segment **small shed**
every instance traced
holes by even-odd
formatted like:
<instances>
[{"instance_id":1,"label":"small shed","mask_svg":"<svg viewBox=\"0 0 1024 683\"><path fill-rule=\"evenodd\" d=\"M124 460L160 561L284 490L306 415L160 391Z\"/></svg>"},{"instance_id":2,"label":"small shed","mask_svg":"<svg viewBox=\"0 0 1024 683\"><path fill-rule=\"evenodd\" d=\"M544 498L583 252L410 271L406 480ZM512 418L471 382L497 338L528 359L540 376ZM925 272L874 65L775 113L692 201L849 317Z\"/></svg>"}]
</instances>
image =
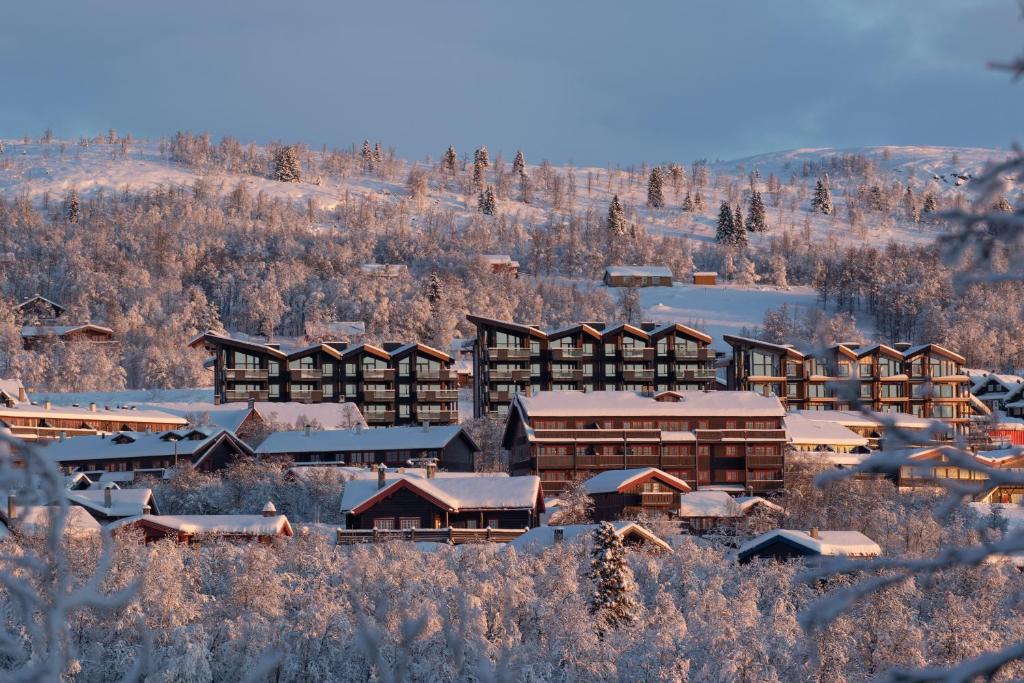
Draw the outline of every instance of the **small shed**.
<instances>
[{"instance_id":1,"label":"small shed","mask_svg":"<svg viewBox=\"0 0 1024 683\"><path fill-rule=\"evenodd\" d=\"M673 274L669 268L664 266L626 266L616 265L606 267L603 280L608 287L639 287L672 286Z\"/></svg>"},{"instance_id":2,"label":"small shed","mask_svg":"<svg viewBox=\"0 0 1024 683\"><path fill-rule=\"evenodd\" d=\"M717 272L713 271L702 271L698 272L693 272L692 281L694 285L713 286L717 285Z\"/></svg>"}]
</instances>

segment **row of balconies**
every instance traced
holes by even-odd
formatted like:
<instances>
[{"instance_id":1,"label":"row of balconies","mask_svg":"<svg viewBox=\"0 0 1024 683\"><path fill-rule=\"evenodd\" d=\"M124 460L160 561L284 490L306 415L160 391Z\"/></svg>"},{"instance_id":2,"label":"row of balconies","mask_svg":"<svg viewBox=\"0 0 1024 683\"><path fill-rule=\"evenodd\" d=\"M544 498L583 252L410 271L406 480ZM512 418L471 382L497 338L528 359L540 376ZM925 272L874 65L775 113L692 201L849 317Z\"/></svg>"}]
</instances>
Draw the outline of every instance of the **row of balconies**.
<instances>
[{"instance_id":1,"label":"row of balconies","mask_svg":"<svg viewBox=\"0 0 1024 683\"><path fill-rule=\"evenodd\" d=\"M233 381L252 380L266 381L269 377L269 371L265 368L224 368L224 379ZM416 372L415 381L453 381L457 379L457 373L450 369L442 369ZM288 369L287 376L291 381L320 380L324 377L322 369L318 368ZM394 380L396 376L396 370L392 368L368 369L362 371L361 375L364 380Z\"/></svg>"},{"instance_id":2,"label":"row of balconies","mask_svg":"<svg viewBox=\"0 0 1024 683\"><path fill-rule=\"evenodd\" d=\"M653 361L656 356L688 360L712 360L716 357L713 349L677 350L669 350L659 351L653 347L635 348L619 348L616 354L624 359ZM527 348L487 347L487 358L492 361L513 360L527 360L532 357L540 357L543 353L533 353ZM547 349L546 353L552 360L574 360L584 358L590 358L595 356L595 350L586 350L581 347L554 347Z\"/></svg>"}]
</instances>

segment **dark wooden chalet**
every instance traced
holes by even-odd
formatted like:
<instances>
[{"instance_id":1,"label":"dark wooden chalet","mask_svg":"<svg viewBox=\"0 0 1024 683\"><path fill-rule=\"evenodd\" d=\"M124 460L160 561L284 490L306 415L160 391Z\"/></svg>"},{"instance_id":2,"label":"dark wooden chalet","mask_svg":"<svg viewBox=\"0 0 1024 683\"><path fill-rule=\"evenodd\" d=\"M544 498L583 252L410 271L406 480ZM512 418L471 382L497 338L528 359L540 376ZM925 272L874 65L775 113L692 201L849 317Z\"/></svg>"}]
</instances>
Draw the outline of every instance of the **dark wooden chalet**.
<instances>
[{"instance_id":1,"label":"dark wooden chalet","mask_svg":"<svg viewBox=\"0 0 1024 683\"><path fill-rule=\"evenodd\" d=\"M799 530L776 529L760 535L742 545L737 552L737 558L740 563L747 563L755 559L782 561L797 559L813 564L829 557L871 558L881 556L881 549L879 545L863 534L857 531L821 531L814 528L807 532Z\"/></svg>"},{"instance_id":2,"label":"dark wooden chalet","mask_svg":"<svg viewBox=\"0 0 1024 683\"><path fill-rule=\"evenodd\" d=\"M634 518L641 513L658 513L664 515L673 515L678 509L680 495L691 490L686 482L659 469L643 468L604 471L586 480L583 487L594 502L593 521L609 521Z\"/></svg>"}]
</instances>

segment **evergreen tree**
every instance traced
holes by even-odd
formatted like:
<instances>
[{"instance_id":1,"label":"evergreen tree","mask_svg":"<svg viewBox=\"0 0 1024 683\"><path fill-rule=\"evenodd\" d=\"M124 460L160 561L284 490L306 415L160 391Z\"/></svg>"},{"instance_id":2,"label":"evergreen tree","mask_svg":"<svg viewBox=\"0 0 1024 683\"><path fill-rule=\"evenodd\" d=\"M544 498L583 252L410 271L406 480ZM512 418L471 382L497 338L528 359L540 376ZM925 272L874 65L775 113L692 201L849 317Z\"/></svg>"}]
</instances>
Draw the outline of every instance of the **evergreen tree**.
<instances>
[{"instance_id":1,"label":"evergreen tree","mask_svg":"<svg viewBox=\"0 0 1024 683\"><path fill-rule=\"evenodd\" d=\"M449 146L442 158L442 167L448 174L455 175L457 168L457 155L453 146Z\"/></svg>"},{"instance_id":2,"label":"evergreen tree","mask_svg":"<svg viewBox=\"0 0 1024 683\"><path fill-rule=\"evenodd\" d=\"M364 172L368 172L372 171L374 163L373 153L369 141L364 138L361 155Z\"/></svg>"},{"instance_id":3,"label":"evergreen tree","mask_svg":"<svg viewBox=\"0 0 1024 683\"><path fill-rule=\"evenodd\" d=\"M663 181L661 172L658 167L653 167L650 173L648 188L648 196L647 203L650 208L660 208L664 207Z\"/></svg>"},{"instance_id":4,"label":"evergreen tree","mask_svg":"<svg viewBox=\"0 0 1024 683\"><path fill-rule=\"evenodd\" d=\"M912 188L908 186L903 197L903 207L907 219L915 223L919 222L920 218L920 213L917 206L917 202L913 192Z\"/></svg>"},{"instance_id":5,"label":"evergreen tree","mask_svg":"<svg viewBox=\"0 0 1024 683\"><path fill-rule=\"evenodd\" d=\"M606 225L607 231L614 236L625 236L627 233L627 227L623 208L616 193L609 207Z\"/></svg>"},{"instance_id":6,"label":"evergreen tree","mask_svg":"<svg viewBox=\"0 0 1024 683\"><path fill-rule=\"evenodd\" d=\"M756 190L751 194L750 205L746 226L749 231L756 232L766 232L768 227L765 206L760 192Z\"/></svg>"},{"instance_id":7,"label":"evergreen tree","mask_svg":"<svg viewBox=\"0 0 1024 683\"><path fill-rule=\"evenodd\" d=\"M478 207L481 213L492 216L495 214L496 208L496 198L492 186L489 185L481 191L478 198Z\"/></svg>"},{"instance_id":8,"label":"evergreen tree","mask_svg":"<svg viewBox=\"0 0 1024 683\"><path fill-rule=\"evenodd\" d=\"M378 141L374 146L373 155L373 161L378 164L383 161L383 154L381 145Z\"/></svg>"},{"instance_id":9,"label":"evergreen tree","mask_svg":"<svg viewBox=\"0 0 1024 683\"><path fill-rule=\"evenodd\" d=\"M770 277L771 284L781 288L789 288L786 258L782 253L774 253L769 261Z\"/></svg>"},{"instance_id":10,"label":"evergreen tree","mask_svg":"<svg viewBox=\"0 0 1024 683\"><path fill-rule=\"evenodd\" d=\"M1005 195L1001 195L998 199L993 208L997 211L1007 213L1013 213L1013 208L1007 197Z\"/></svg>"},{"instance_id":11,"label":"evergreen tree","mask_svg":"<svg viewBox=\"0 0 1024 683\"><path fill-rule=\"evenodd\" d=\"M489 167L489 153L485 146L482 146L474 152L474 163L479 164L485 168Z\"/></svg>"},{"instance_id":12,"label":"evergreen tree","mask_svg":"<svg viewBox=\"0 0 1024 683\"><path fill-rule=\"evenodd\" d=\"M693 199L693 210L697 212L703 212L706 207L705 202L699 190L699 189L695 191Z\"/></svg>"},{"instance_id":13,"label":"evergreen tree","mask_svg":"<svg viewBox=\"0 0 1024 683\"><path fill-rule=\"evenodd\" d=\"M737 203L734 209L734 217L733 226L734 236L745 232L744 221L740 204Z\"/></svg>"},{"instance_id":14,"label":"evergreen tree","mask_svg":"<svg viewBox=\"0 0 1024 683\"><path fill-rule=\"evenodd\" d=\"M721 204L717 226L716 235L716 239L719 243L726 244L731 244L733 240L734 226L734 215L727 202L723 201Z\"/></svg>"},{"instance_id":15,"label":"evergreen tree","mask_svg":"<svg viewBox=\"0 0 1024 683\"><path fill-rule=\"evenodd\" d=\"M522 178L526 176L526 168L524 155L521 150L517 150L513 163L513 172L517 177Z\"/></svg>"},{"instance_id":16,"label":"evergreen tree","mask_svg":"<svg viewBox=\"0 0 1024 683\"><path fill-rule=\"evenodd\" d=\"M811 202L812 209L826 215L832 215L833 209L832 198L827 173L822 180L820 178L817 182L814 195Z\"/></svg>"},{"instance_id":17,"label":"evergreen tree","mask_svg":"<svg viewBox=\"0 0 1024 683\"><path fill-rule=\"evenodd\" d=\"M79 196L76 190L73 187L68 193L64 205L64 214L65 218L68 223L78 223L80 216Z\"/></svg>"},{"instance_id":18,"label":"evergreen tree","mask_svg":"<svg viewBox=\"0 0 1024 683\"><path fill-rule=\"evenodd\" d=\"M603 522L594 532L594 543L589 577L594 583L595 588L590 605L590 613L597 616L602 622L598 629L598 633L604 634L606 628L615 628L632 623L636 617L639 607L634 597L637 588L632 571L626 561L624 548L621 540L611 523Z\"/></svg>"},{"instance_id":19,"label":"evergreen tree","mask_svg":"<svg viewBox=\"0 0 1024 683\"><path fill-rule=\"evenodd\" d=\"M922 214L932 214L938 210L938 204L934 194L928 192L923 196Z\"/></svg>"},{"instance_id":20,"label":"evergreen tree","mask_svg":"<svg viewBox=\"0 0 1024 683\"><path fill-rule=\"evenodd\" d=\"M694 202L689 192L687 192L680 208L685 212L690 212L694 210Z\"/></svg>"},{"instance_id":21,"label":"evergreen tree","mask_svg":"<svg viewBox=\"0 0 1024 683\"><path fill-rule=\"evenodd\" d=\"M279 181L284 182L299 182L301 179L301 168L296 148L293 146L286 146L279 149L276 154L275 159L275 167L274 178Z\"/></svg>"},{"instance_id":22,"label":"evergreen tree","mask_svg":"<svg viewBox=\"0 0 1024 683\"><path fill-rule=\"evenodd\" d=\"M485 171L486 167L478 157L474 162L472 180L475 187L482 187L485 181Z\"/></svg>"}]
</instances>

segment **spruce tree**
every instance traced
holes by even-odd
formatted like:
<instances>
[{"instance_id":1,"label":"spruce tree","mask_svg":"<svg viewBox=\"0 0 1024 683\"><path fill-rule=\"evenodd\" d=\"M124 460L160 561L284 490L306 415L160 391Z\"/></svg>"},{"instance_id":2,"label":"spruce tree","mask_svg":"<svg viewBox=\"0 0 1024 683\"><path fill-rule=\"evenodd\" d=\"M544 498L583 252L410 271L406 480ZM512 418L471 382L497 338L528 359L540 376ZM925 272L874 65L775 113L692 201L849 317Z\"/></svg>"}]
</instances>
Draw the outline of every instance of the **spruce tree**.
<instances>
[{"instance_id":1,"label":"spruce tree","mask_svg":"<svg viewBox=\"0 0 1024 683\"><path fill-rule=\"evenodd\" d=\"M496 198L492 186L488 186L481 191L478 198L478 207L481 213L492 216L495 214L496 208Z\"/></svg>"},{"instance_id":2,"label":"spruce tree","mask_svg":"<svg viewBox=\"0 0 1024 683\"><path fill-rule=\"evenodd\" d=\"M719 243L726 244L731 244L733 240L734 226L734 216L732 211L727 202L723 201L721 204L717 226L716 235L716 239Z\"/></svg>"},{"instance_id":3,"label":"spruce tree","mask_svg":"<svg viewBox=\"0 0 1024 683\"><path fill-rule=\"evenodd\" d=\"M938 210L938 203L933 193L927 192L924 196L923 200L922 211L923 214L932 214Z\"/></svg>"},{"instance_id":4,"label":"spruce tree","mask_svg":"<svg viewBox=\"0 0 1024 683\"><path fill-rule=\"evenodd\" d=\"M524 155L521 150L517 150L513 163L513 172L517 177L522 178L526 176L526 168Z\"/></svg>"},{"instance_id":5,"label":"spruce tree","mask_svg":"<svg viewBox=\"0 0 1024 683\"><path fill-rule=\"evenodd\" d=\"M744 220L740 205L738 202L734 208L734 217L733 226L734 236L745 233Z\"/></svg>"},{"instance_id":6,"label":"spruce tree","mask_svg":"<svg viewBox=\"0 0 1024 683\"><path fill-rule=\"evenodd\" d=\"M449 146L442 158L442 167L448 174L455 175L457 168L457 155L453 146Z\"/></svg>"},{"instance_id":7,"label":"spruce tree","mask_svg":"<svg viewBox=\"0 0 1024 683\"><path fill-rule=\"evenodd\" d=\"M755 190L751 196L746 226L749 231L756 232L766 232L768 227L767 222L765 206L760 192Z\"/></svg>"},{"instance_id":8,"label":"spruce tree","mask_svg":"<svg viewBox=\"0 0 1024 683\"><path fill-rule=\"evenodd\" d=\"M472 180L475 187L482 187L485 181L485 166L478 157L474 162Z\"/></svg>"},{"instance_id":9,"label":"spruce tree","mask_svg":"<svg viewBox=\"0 0 1024 683\"><path fill-rule=\"evenodd\" d=\"M297 151L294 146L288 146L279 148L275 156L275 165L274 178L279 181L284 182L299 182L301 179L301 169Z\"/></svg>"},{"instance_id":10,"label":"spruce tree","mask_svg":"<svg viewBox=\"0 0 1024 683\"><path fill-rule=\"evenodd\" d=\"M485 168L489 167L489 155L488 151L485 146L482 146L474 152L474 163L478 163Z\"/></svg>"},{"instance_id":11,"label":"spruce tree","mask_svg":"<svg viewBox=\"0 0 1024 683\"><path fill-rule=\"evenodd\" d=\"M627 232L626 222L623 208L616 193L609 207L606 225L607 231L614 236L625 236Z\"/></svg>"},{"instance_id":12,"label":"spruce tree","mask_svg":"<svg viewBox=\"0 0 1024 683\"><path fill-rule=\"evenodd\" d=\"M632 571L626 561L624 547L620 538L611 524L604 521L594 532L594 541L589 579L595 583L589 612L600 619L599 633L603 635L606 629L613 629L633 622L639 607L634 596L637 588Z\"/></svg>"},{"instance_id":13,"label":"spruce tree","mask_svg":"<svg viewBox=\"0 0 1024 683\"><path fill-rule=\"evenodd\" d=\"M694 210L694 203L690 193L688 191L681 205L682 211L686 212L690 212Z\"/></svg>"},{"instance_id":14,"label":"spruce tree","mask_svg":"<svg viewBox=\"0 0 1024 683\"><path fill-rule=\"evenodd\" d=\"M703 212L706 207L705 202L699 190L699 189L695 191L693 199L693 210L696 212Z\"/></svg>"},{"instance_id":15,"label":"spruce tree","mask_svg":"<svg viewBox=\"0 0 1024 683\"><path fill-rule=\"evenodd\" d=\"M381 143L377 142L374 146L373 155L373 159L374 163L379 163L383 161L383 155Z\"/></svg>"},{"instance_id":16,"label":"spruce tree","mask_svg":"<svg viewBox=\"0 0 1024 683\"><path fill-rule=\"evenodd\" d=\"M64 209L65 220L69 223L78 223L80 215L79 196L76 190L73 188L69 191L65 200Z\"/></svg>"},{"instance_id":17,"label":"spruce tree","mask_svg":"<svg viewBox=\"0 0 1024 683\"><path fill-rule=\"evenodd\" d=\"M368 172L372 171L374 163L373 154L369 141L364 138L361 155L364 172Z\"/></svg>"},{"instance_id":18,"label":"spruce tree","mask_svg":"<svg viewBox=\"0 0 1024 683\"><path fill-rule=\"evenodd\" d=\"M814 196L811 202L811 208L825 215L832 215L833 209L832 198L827 175L817 181Z\"/></svg>"},{"instance_id":19,"label":"spruce tree","mask_svg":"<svg viewBox=\"0 0 1024 683\"><path fill-rule=\"evenodd\" d=\"M1013 208L1009 200L1005 195L1001 195L998 199L993 208L997 211L1007 213L1013 213Z\"/></svg>"},{"instance_id":20,"label":"spruce tree","mask_svg":"<svg viewBox=\"0 0 1024 683\"><path fill-rule=\"evenodd\" d=\"M653 167L650 173L648 188L648 196L647 203L650 208L660 208L664 207L663 181L661 172L658 167Z\"/></svg>"}]
</instances>

